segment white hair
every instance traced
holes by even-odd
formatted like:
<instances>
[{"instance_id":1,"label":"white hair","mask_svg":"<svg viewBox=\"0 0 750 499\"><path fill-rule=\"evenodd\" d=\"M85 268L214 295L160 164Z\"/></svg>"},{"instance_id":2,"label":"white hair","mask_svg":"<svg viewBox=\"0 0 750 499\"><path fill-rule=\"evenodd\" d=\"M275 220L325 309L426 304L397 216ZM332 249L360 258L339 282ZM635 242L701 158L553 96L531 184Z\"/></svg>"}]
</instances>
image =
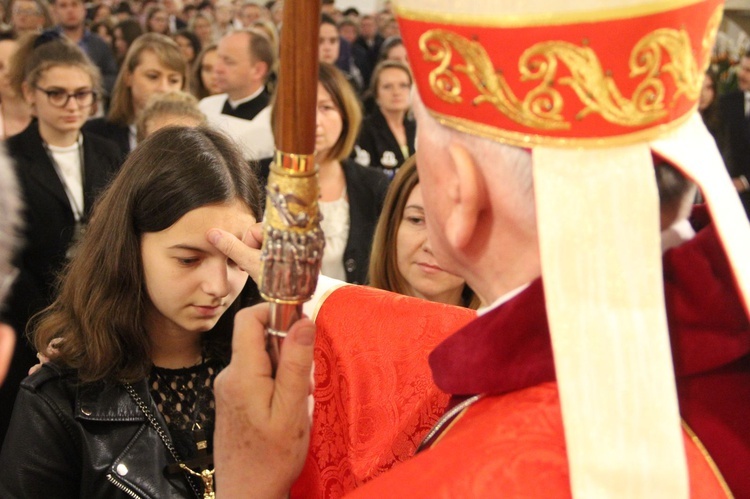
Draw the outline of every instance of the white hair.
<instances>
[{"instance_id":1,"label":"white hair","mask_svg":"<svg viewBox=\"0 0 750 499\"><path fill-rule=\"evenodd\" d=\"M517 186L514 190L515 198L504 200L510 203L521 223L528 227L536 227L536 221L531 154L526 150L448 127L438 122L427 110L419 97L418 93L414 91L413 108L419 127L428 130L435 143L446 144L453 142L461 143L466 149L474 161L490 179L497 177L502 168L507 174L502 177L510 180Z\"/></svg>"},{"instance_id":2,"label":"white hair","mask_svg":"<svg viewBox=\"0 0 750 499\"><path fill-rule=\"evenodd\" d=\"M11 260L20 243L19 235L21 224L20 218L21 202L19 192L12 161L7 154L4 146L0 144L0 305L5 300L9 285L16 271Z\"/></svg>"}]
</instances>

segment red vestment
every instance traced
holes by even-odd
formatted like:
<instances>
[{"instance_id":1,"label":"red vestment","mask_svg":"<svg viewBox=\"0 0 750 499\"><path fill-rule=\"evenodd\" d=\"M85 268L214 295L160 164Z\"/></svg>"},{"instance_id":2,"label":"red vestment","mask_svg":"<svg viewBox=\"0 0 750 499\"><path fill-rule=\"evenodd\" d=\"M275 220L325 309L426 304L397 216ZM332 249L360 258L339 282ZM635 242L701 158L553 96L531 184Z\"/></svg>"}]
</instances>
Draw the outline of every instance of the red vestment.
<instances>
[{"instance_id":1,"label":"red vestment","mask_svg":"<svg viewBox=\"0 0 750 499\"><path fill-rule=\"evenodd\" d=\"M467 410L436 445L355 492L366 496L411 495L479 496L492 494L541 496L570 494L567 461L541 280L536 281L514 299L477 319L441 343L429 357L434 380L439 388L454 395L491 394ZM700 232L693 240L667 253L664 260L665 293L682 417L706 447L736 497L750 497L750 384L750 328L733 282L732 274L712 226ZM363 425L369 415L350 409L347 420L315 422L311 457L294 493L308 495L340 495L370 479L406 457L409 445L416 445L426 431L426 426L445 406L445 399L428 383L416 391L414 384L402 387L389 383L393 390L380 403L400 407L385 417L371 417L372 426ZM397 451L386 451L380 460L355 471L351 466L318 482L320 450L315 437L336 426L344 434L368 433L379 445L372 452L385 451L391 439ZM382 379L368 379L374 368L340 354L336 361L348 364L341 384L358 383L358 391L347 391L345 402L332 393L318 404L316 417L330 417L332 405L378 409L378 387ZM692 496L699 497L721 496L719 485L698 447L686 436ZM439 314L453 309L445 306L414 326L420 336L410 338L415 362L426 349L424 337L433 342L456 320L457 311L443 319ZM388 358L395 342L402 349L409 327L388 329L399 337L389 339L375 325L366 331L377 332L377 346L363 347L373 355L367 361ZM348 463L356 462L356 450L342 442L328 441ZM320 328L327 345L337 345L340 325L330 321L331 329ZM410 364L407 375L424 382L422 367ZM390 380L398 379L407 362L391 366ZM427 333L435 322L442 326L438 332ZM388 319L405 313L393 311ZM404 304L418 306L407 298Z\"/></svg>"}]
</instances>

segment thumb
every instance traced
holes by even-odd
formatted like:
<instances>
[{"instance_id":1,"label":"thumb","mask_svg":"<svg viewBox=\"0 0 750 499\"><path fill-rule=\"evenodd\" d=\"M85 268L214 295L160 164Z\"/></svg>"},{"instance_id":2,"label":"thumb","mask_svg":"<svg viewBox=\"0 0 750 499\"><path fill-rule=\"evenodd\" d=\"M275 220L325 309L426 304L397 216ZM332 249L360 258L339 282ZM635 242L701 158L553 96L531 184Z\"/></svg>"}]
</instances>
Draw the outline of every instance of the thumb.
<instances>
[{"instance_id":1,"label":"thumb","mask_svg":"<svg viewBox=\"0 0 750 499\"><path fill-rule=\"evenodd\" d=\"M315 334L316 329L314 324L310 319L304 318L296 322L290 329L282 346L276 374L276 385L274 396L273 405L285 412L299 407L306 414L307 398L310 393L310 380L313 367Z\"/></svg>"}]
</instances>

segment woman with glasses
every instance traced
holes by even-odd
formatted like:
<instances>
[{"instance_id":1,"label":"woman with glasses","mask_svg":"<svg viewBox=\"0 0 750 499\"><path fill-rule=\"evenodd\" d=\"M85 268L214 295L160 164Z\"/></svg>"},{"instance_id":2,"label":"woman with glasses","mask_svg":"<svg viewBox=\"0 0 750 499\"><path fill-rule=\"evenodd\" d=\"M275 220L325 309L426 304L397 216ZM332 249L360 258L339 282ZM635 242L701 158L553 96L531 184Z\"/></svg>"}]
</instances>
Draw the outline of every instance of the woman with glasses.
<instances>
[{"instance_id":1,"label":"woman with glasses","mask_svg":"<svg viewBox=\"0 0 750 499\"><path fill-rule=\"evenodd\" d=\"M100 79L97 69L78 47L54 34L46 33L23 40L11 64L19 69L12 80L31 107L35 118L23 132L6 140L8 151L15 163L21 191L25 202L24 221L25 244L17 259L19 274L13 286L3 322L10 323L19 334L24 332L29 318L52 302L55 279L71 254L71 247L84 229L96 195L103 189L120 165L121 157L115 144L81 131L82 125L94 110ZM19 341L13 367L5 384L0 402L0 436L4 436L17 385L35 361L35 354L23 341Z\"/></svg>"}]
</instances>

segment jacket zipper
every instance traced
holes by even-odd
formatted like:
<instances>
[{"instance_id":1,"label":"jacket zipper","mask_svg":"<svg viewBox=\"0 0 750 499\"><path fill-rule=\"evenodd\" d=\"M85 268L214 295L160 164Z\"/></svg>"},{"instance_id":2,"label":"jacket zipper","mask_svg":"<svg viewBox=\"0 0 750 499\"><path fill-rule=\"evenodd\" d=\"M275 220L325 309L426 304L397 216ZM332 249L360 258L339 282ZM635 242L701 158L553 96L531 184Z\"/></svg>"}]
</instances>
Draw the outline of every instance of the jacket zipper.
<instances>
[{"instance_id":1,"label":"jacket zipper","mask_svg":"<svg viewBox=\"0 0 750 499\"><path fill-rule=\"evenodd\" d=\"M130 489L116 480L111 473L106 475L107 480L114 485L119 489L131 497L136 499L140 499L140 496Z\"/></svg>"}]
</instances>

